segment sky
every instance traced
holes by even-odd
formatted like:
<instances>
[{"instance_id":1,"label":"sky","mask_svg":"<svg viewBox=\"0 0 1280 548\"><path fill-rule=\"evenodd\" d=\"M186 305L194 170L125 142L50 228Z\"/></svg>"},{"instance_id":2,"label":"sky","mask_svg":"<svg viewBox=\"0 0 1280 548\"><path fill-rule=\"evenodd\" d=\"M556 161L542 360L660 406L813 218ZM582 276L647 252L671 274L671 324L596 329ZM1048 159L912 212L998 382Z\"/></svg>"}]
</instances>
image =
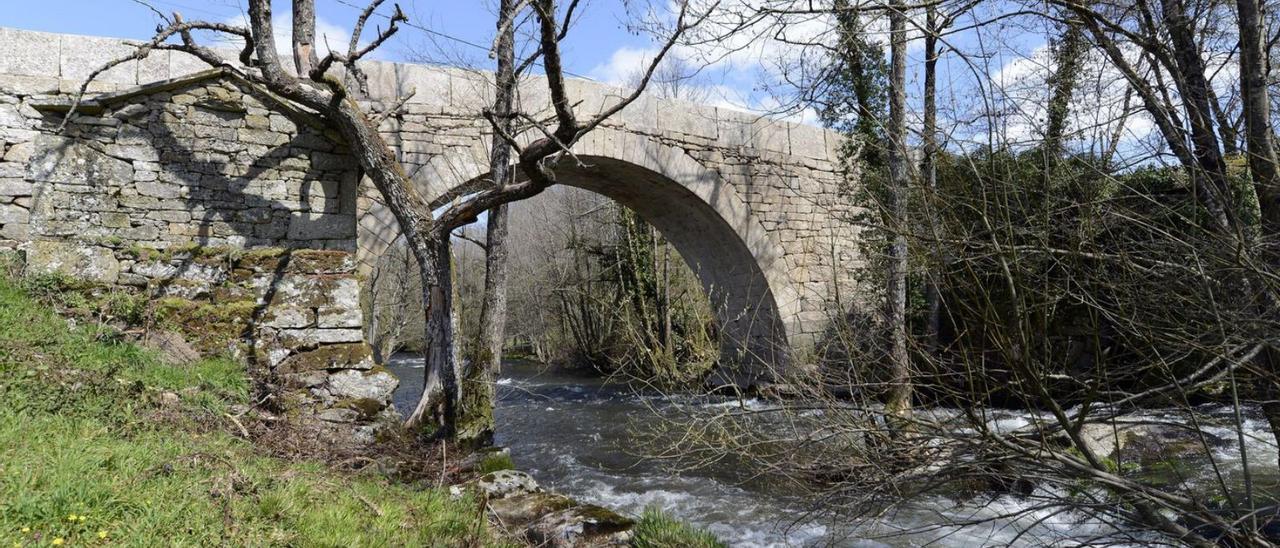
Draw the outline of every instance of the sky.
<instances>
[{"instance_id":1,"label":"sky","mask_svg":"<svg viewBox=\"0 0 1280 548\"><path fill-rule=\"evenodd\" d=\"M462 58L474 62L486 61L484 50L465 43L487 46L493 35L494 17L490 0L401 0L401 5L413 26L405 26L391 42L378 52L381 59L399 61L414 59L416 53L429 52L432 59L452 64ZM0 10L0 25L31 30L137 39L148 39L153 35L158 19L148 8L131 0L0 0L6 7ZM581 76L610 76L609 64L616 50L646 48L649 44L648 38L629 32L625 27L626 9L621 0L586 0L581 18L563 47L567 70ZM164 13L179 11L187 20L238 21L244 18L245 4L244 0L146 0ZM365 0L317 0L317 33L328 37L332 44L345 43ZM278 19L287 20L289 2L277 0L274 9ZM378 11L383 14L392 14L391 2L386 2ZM459 39L454 40L425 32L414 25ZM370 24L386 24L386 20L374 18Z\"/></svg>"},{"instance_id":2,"label":"sky","mask_svg":"<svg viewBox=\"0 0 1280 548\"><path fill-rule=\"evenodd\" d=\"M494 33L494 0L401 0L400 5L411 19L392 40L378 50L374 58L393 61L429 61L444 64L492 67L486 51ZM656 49L651 37L628 28L628 23L644 15L640 10L665 8L664 0L583 0L570 35L561 45L568 74L614 84L623 84L644 65ZM41 31L149 40L160 20L149 8L133 0L0 0L9 7L0 11L0 26ZM777 104L758 85L764 65L760 57L768 53L767 48L756 48L719 60L715 69L702 71L697 79L707 91L700 100L719 106L756 111L765 110ZM187 20L199 19L240 24L247 19L245 0L145 0L165 14L178 10ZM317 34L337 47L349 41L349 32L367 0L317 0ZM275 0L274 9L278 27L288 26L289 1ZM390 0L377 10L382 14L393 13ZM812 124L817 116L808 111L800 117ZM289 33L277 31L277 39L284 43ZM386 19L375 17L370 24L386 24Z\"/></svg>"},{"instance_id":3,"label":"sky","mask_svg":"<svg viewBox=\"0 0 1280 548\"><path fill-rule=\"evenodd\" d=\"M957 27L985 19L998 22L984 28L982 37L975 33L949 35L947 45L969 53L968 59L946 55L939 64L940 118L956 122L945 137L965 146L982 146L993 138L1007 142L1034 141L1043 117L1051 60L1044 38L1054 30L1021 20L1005 21L995 13L1010 5L992 1L957 21ZM675 50L681 57L711 59L711 66L699 72L693 84L704 91L698 100L718 106L758 112L777 111L788 98L779 96L777 83L793 76L781 73L779 58L812 55L772 39L769 32L747 33L725 42ZM376 56L386 61L413 60L491 68L486 49L494 35L494 0L399 0L410 21ZM630 31L627 23L652 13L636 11L670 9L668 0L583 0L575 24L561 48L569 75L623 85L657 49L649 36ZM159 20L147 7L133 0L0 0L0 26L42 31L140 39L150 39ZM1116 74L1098 70L1095 89L1081 89L1075 124L1084 131L1091 127L1095 138L1110 131L1107 124L1116 118L1122 87ZM245 19L245 0L146 0L163 12L181 11L185 18L241 24ZM317 34L339 47L348 41L350 29L367 0L317 0ZM922 40L908 43L909 124L919 128ZM798 21L789 29L799 41L826 32L831 22L815 19ZM978 113L994 111L1011 114L997 132L980 124L965 128L966 120L984 120ZM1132 140L1139 141L1150 135L1151 126L1139 117L1125 120ZM780 114L794 121L816 124L819 118L811 107ZM288 28L289 1L274 1L277 28ZM723 6L759 0L717 0ZM392 13L391 0L379 9L380 14ZM871 22L873 41L885 37L875 35L877 22ZM277 39L287 40L288 31L277 31ZM386 19L375 17L370 24L386 24Z\"/></svg>"}]
</instances>

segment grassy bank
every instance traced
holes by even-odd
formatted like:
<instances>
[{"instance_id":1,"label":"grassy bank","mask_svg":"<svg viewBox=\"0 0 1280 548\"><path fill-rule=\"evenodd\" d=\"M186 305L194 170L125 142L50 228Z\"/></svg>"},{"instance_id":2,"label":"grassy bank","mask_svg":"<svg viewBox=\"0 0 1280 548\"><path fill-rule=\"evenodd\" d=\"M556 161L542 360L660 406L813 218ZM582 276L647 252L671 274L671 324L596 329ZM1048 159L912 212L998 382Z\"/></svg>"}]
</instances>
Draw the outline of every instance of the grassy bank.
<instances>
[{"instance_id":1,"label":"grassy bank","mask_svg":"<svg viewBox=\"0 0 1280 548\"><path fill-rule=\"evenodd\" d=\"M248 385L241 366L226 360L210 360L182 366L165 365L151 353L88 326L70 329L67 322L25 294L17 282L0 279L0 468L0 546L73 545L467 545L492 543L477 504L468 500L452 501L444 490L394 483L372 472L334 472L321 463L288 461L266 456L235 436L229 408L247 401Z\"/></svg>"}]
</instances>

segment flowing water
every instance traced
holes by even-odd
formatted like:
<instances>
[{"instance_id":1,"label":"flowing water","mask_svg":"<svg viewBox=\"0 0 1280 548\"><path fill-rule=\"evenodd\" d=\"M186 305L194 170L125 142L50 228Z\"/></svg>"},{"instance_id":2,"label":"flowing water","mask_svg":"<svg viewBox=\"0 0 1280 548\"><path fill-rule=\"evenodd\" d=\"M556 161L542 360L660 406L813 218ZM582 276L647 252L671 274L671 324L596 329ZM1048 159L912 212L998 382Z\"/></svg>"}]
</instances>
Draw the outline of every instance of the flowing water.
<instances>
[{"instance_id":1,"label":"flowing water","mask_svg":"<svg viewBox=\"0 0 1280 548\"><path fill-rule=\"evenodd\" d=\"M642 458L643 449L635 445L635 425L660 413L710 413L740 402L710 397L638 395L624 387L607 384L600 378L573 375L530 362L508 361L497 380L496 443L509 448L516 465L552 490L636 517L650 504L710 531L733 546L946 546L1075 544L1071 539L1083 539L1106 531L1103 525L1085 523L1068 513L1034 509L1031 502L1015 496L996 496L978 505L960 504L942 497L861 522L856 530L826 522L808 512L817 502L772 488L767 481L748 481L730 464L694 472L677 473L666 461ZM421 358L403 354L394 358L388 368L402 379L394 403L403 412L409 412L422 388ZM1245 441L1252 462L1268 463L1254 472L1261 482L1280 483L1275 469L1276 451L1268 436L1260 435ZM1221 470L1229 476L1239 473L1239 453L1233 444L1216 451ZM1004 429L1026 424L1027 417L1011 414L999 420ZM969 520L975 525L927 529L929 524ZM1262 425L1252 418L1245 424L1261 432ZM1224 428L1219 437L1235 436ZM901 536L898 532L926 528ZM753 400L746 405L767 405Z\"/></svg>"}]
</instances>

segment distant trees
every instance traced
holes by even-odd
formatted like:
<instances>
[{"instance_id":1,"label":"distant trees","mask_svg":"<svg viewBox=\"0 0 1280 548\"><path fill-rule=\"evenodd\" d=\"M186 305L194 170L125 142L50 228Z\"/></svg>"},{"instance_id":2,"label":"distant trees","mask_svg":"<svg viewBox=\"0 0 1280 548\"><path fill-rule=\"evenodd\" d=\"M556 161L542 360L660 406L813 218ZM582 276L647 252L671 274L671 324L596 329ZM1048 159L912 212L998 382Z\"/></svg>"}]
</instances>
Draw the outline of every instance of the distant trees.
<instances>
[{"instance_id":1,"label":"distant trees","mask_svg":"<svg viewBox=\"0 0 1280 548\"><path fill-rule=\"evenodd\" d=\"M1280 339L1277 226L1271 226L1276 115L1269 101L1276 88L1265 30L1277 21L1262 4L1182 0L1117 4L1054 2L1051 6L961 2L776 2L732 9L723 19L803 49L783 74L801 107L815 106L828 126L845 133L851 200L870 209L859 216L870 259L855 274L880 289L887 313L874 322L834 317L835 333L871 332L872 336L842 343L815 374L787 377L802 398L692 426L683 446L665 454L675 459L721 459L727 451L808 489L842 520L938 496L1012 495L1043 515L1067 515L1092 527L1084 543L1173 542L1194 545L1268 545L1275 497L1257 484L1260 453L1271 461L1280 431L1280 377L1274 352ZM1159 477L1159 467L1186 461L1204 462L1211 480ZM923 40L922 88L916 93L907 41L916 32ZM1007 35L1010 29L1041 34L1033 49ZM1019 524L1020 509L991 519L1008 519L1020 537L1035 526ZM1137 448L1152 439L1172 440L1153 455ZM1025 420L1014 427L997 419L1009 412ZM959 519L938 525L950 531L972 525ZM1010 91L1012 78L1028 78L1024 91ZM919 173L906 161L919 151ZM1261 416L1272 432L1255 429Z\"/></svg>"}]
</instances>

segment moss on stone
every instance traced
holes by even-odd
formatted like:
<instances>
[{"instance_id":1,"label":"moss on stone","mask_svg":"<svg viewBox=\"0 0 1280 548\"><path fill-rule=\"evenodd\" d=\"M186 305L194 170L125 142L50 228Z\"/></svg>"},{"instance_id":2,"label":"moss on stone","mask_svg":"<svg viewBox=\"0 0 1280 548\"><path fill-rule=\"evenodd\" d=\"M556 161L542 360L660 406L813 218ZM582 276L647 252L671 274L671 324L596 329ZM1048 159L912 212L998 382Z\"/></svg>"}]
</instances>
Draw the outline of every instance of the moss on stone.
<instances>
[{"instance_id":1,"label":"moss on stone","mask_svg":"<svg viewBox=\"0 0 1280 548\"><path fill-rule=\"evenodd\" d=\"M333 406L357 411L360 415L360 420L371 420L377 416L385 407L383 402L370 398L353 398L341 400Z\"/></svg>"},{"instance_id":2,"label":"moss on stone","mask_svg":"<svg viewBox=\"0 0 1280 548\"><path fill-rule=\"evenodd\" d=\"M242 253L236 260L234 264L236 269L244 269L250 278L255 273L275 271L279 266L281 259L288 253L287 249L273 247L255 249Z\"/></svg>"},{"instance_id":3,"label":"moss on stone","mask_svg":"<svg viewBox=\"0 0 1280 548\"><path fill-rule=\"evenodd\" d=\"M287 269L289 272L315 274L348 272L354 267L351 254L343 251L300 249L293 251L290 255L290 262Z\"/></svg>"},{"instance_id":4,"label":"moss on stone","mask_svg":"<svg viewBox=\"0 0 1280 548\"><path fill-rule=\"evenodd\" d=\"M349 368L372 357L372 349L366 343L346 343L325 345L313 350L292 355L281 362L276 371L282 373L294 373L306 371Z\"/></svg>"},{"instance_id":5,"label":"moss on stone","mask_svg":"<svg viewBox=\"0 0 1280 548\"><path fill-rule=\"evenodd\" d=\"M254 300L246 300L223 303L209 303L174 297L165 297L156 302L156 318L163 326L178 331L187 337L204 354L222 354L234 343L244 337L252 323L252 319L257 306Z\"/></svg>"}]
</instances>

